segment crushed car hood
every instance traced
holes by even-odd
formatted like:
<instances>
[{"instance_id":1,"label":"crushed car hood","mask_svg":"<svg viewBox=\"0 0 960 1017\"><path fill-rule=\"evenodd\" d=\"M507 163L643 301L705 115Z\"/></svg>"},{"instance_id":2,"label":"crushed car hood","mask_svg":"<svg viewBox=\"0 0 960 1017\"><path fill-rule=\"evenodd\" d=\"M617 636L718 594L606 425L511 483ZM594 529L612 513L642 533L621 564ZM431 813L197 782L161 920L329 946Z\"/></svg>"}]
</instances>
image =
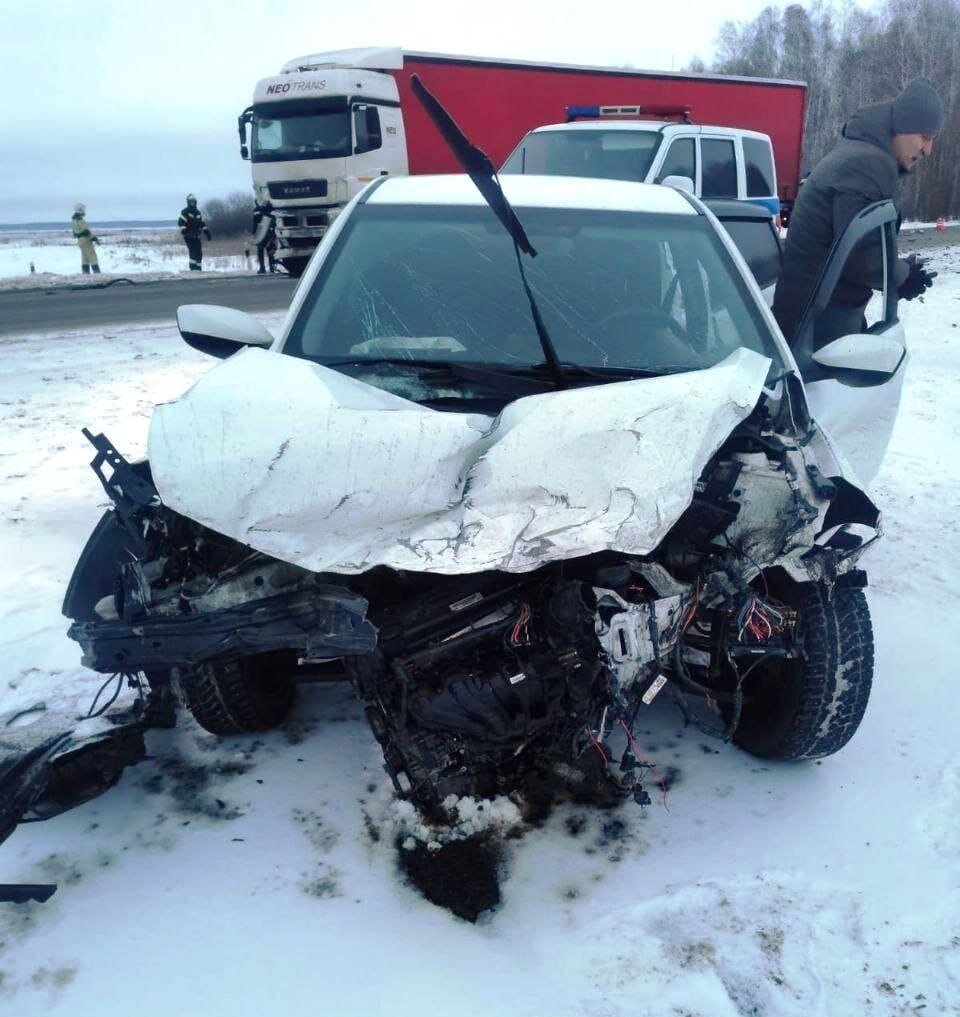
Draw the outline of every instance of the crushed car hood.
<instances>
[{"instance_id":1,"label":"crushed car hood","mask_svg":"<svg viewBox=\"0 0 960 1017\"><path fill-rule=\"evenodd\" d=\"M707 461L758 401L771 361L743 347L716 366L705 370L532 395L512 401L497 417L432 410L311 362L259 349L245 349L209 372L182 397L155 410L150 429L149 454L154 481L164 503L178 512L273 557L319 572L360 573L377 566L455 575L489 570L527 572L549 562L609 550L642 555L654 549L691 501L695 484Z\"/></svg>"}]
</instances>

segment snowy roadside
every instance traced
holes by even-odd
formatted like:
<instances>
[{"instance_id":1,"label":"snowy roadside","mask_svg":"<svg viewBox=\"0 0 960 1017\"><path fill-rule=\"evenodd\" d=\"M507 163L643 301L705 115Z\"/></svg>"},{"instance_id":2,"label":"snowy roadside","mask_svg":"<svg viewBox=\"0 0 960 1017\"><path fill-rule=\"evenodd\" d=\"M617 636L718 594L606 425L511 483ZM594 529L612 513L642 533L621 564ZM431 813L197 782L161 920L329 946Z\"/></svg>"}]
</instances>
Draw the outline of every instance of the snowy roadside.
<instances>
[{"instance_id":1,"label":"snowy roadside","mask_svg":"<svg viewBox=\"0 0 960 1017\"><path fill-rule=\"evenodd\" d=\"M960 1013L960 765L954 755L960 708L951 688L960 537L953 523L960 484L960 408L950 395L960 379L960 248L932 255L940 278L925 300L902 307L912 352L902 413L874 495L884 511L885 536L866 560L877 643L877 682L864 725L846 750L818 765L765 764L683 727L674 707L656 700L637 735L671 787L644 812L631 805L609 813L566 807L506 848L501 907L473 927L426 903L398 874L393 836L400 829L376 744L347 688L308 687L284 730L256 738L213 739L184 718L176 730L150 734L151 760L128 772L114 791L57 819L18 830L0 849L0 881L58 881L61 887L48 904L0 906L0 1004L19 1014L249 1015L298 1011L403 1017L434 1009L457 1014L629 1017ZM180 393L213 363L185 346L172 328L146 325L0 340L0 562L0 711L35 702L88 704L100 681L81 669L58 608L75 559L107 500L87 465L92 453L78 428L104 431L127 456L142 455L151 407Z\"/></svg>"},{"instance_id":2,"label":"snowy roadside","mask_svg":"<svg viewBox=\"0 0 960 1017\"><path fill-rule=\"evenodd\" d=\"M71 237L46 233L0 234L0 291L34 289L107 282L114 278L133 277L138 281L177 278L196 278L200 274L188 271L186 248L174 229L114 230L102 233L97 250L101 273L96 277L81 274L79 249ZM215 240L204 244L204 272L247 275L256 269L256 250L250 240L241 237Z\"/></svg>"}]
</instances>

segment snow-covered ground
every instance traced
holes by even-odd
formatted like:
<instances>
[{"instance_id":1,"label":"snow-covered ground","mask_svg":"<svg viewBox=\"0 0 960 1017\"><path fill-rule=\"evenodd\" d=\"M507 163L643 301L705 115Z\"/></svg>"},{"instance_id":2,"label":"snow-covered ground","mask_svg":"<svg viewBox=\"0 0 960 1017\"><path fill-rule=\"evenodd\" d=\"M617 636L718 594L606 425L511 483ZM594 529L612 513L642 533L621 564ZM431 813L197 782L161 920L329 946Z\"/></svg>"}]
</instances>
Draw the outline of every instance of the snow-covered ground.
<instances>
[{"instance_id":1,"label":"snow-covered ground","mask_svg":"<svg viewBox=\"0 0 960 1017\"><path fill-rule=\"evenodd\" d=\"M81 275L79 248L66 227L62 235L46 232L0 233L0 289L19 289L92 280ZM190 276L186 249L176 230L166 229L116 230L102 231L97 249L102 282L119 275L136 275L139 279L183 274ZM246 272L257 266L254 245L239 238L232 241L218 241L204 244L204 270L219 272ZM252 258L243 255L246 248L252 252Z\"/></svg>"},{"instance_id":2,"label":"snow-covered ground","mask_svg":"<svg viewBox=\"0 0 960 1017\"><path fill-rule=\"evenodd\" d=\"M177 729L147 736L152 759L126 772L115 790L57 819L20 828L0 849L0 882L59 882L59 891L46 904L0 905L0 1013L73 1017L290 1014L568 1017L782 1017L960 1013L960 699L954 689L960 472L960 248L935 254L939 278L925 300L902 306L913 352L901 418L874 493L885 513L886 535L866 559L877 644L877 675L871 703L860 732L840 754L814 765L764 763L683 727L675 706L658 698L639 724L639 741L673 786L650 807L601 812L569 806L505 846L500 906L471 925L428 903L400 874L394 840L401 826L376 745L348 688L308 686L284 730L264 736L216 740L183 717ZM142 453L151 406L178 393L212 363L182 344L173 326L105 329L0 340L0 711L41 701L87 706L100 680L81 669L58 610L76 555L107 501L87 464L92 452L78 428L103 431L130 457Z\"/></svg>"}]
</instances>

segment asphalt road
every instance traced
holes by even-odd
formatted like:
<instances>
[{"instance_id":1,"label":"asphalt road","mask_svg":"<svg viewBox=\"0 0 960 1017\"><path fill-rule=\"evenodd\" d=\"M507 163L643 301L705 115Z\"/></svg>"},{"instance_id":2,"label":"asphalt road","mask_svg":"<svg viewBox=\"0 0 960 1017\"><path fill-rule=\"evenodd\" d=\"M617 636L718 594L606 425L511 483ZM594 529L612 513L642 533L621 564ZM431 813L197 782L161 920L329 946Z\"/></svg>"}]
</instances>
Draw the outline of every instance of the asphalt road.
<instances>
[{"instance_id":1,"label":"asphalt road","mask_svg":"<svg viewBox=\"0 0 960 1017\"><path fill-rule=\"evenodd\" d=\"M131 282L119 281L103 288L97 287L95 279L88 285L73 287L61 286L39 289L0 291L0 335L43 333L125 323L155 321L175 323L177 306L189 303L219 304L250 312L285 310L288 306L297 282L286 275L219 277L212 274L201 279Z\"/></svg>"},{"instance_id":2,"label":"asphalt road","mask_svg":"<svg viewBox=\"0 0 960 1017\"><path fill-rule=\"evenodd\" d=\"M901 255L909 253L914 250L931 250L951 246L960 245L960 226L951 225L941 231L931 228L926 228L914 230L901 230L898 240L898 246Z\"/></svg>"},{"instance_id":3,"label":"asphalt road","mask_svg":"<svg viewBox=\"0 0 960 1017\"><path fill-rule=\"evenodd\" d=\"M297 282L285 275L226 277L211 274L200 279L139 282L118 281L102 289L93 278L89 284L25 290L0 291L0 335L43 333L131 322L157 321L174 323L178 305L189 303L220 304L250 312L285 310L292 297ZM930 229L901 231L899 243L901 254L916 250L960 244L960 227L952 226L943 231Z\"/></svg>"}]
</instances>

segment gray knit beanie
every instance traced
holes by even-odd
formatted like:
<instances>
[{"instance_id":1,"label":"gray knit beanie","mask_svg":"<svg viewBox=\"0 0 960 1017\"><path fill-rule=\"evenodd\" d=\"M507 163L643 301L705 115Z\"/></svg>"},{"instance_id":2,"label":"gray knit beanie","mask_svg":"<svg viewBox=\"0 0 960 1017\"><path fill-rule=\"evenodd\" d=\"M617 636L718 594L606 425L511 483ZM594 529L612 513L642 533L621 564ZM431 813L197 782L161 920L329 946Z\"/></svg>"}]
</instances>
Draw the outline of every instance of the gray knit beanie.
<instances>
[{"instance_id":1,"label":"gray knit beanie","mask_svg":"<svg viewBox=\"0 0 960 1017\"><path fill-rule=\"evenodd\" d=\"M939 134L944 124L945 114L943 102L927 79L920 78L913 81L892 103L892 130L894 134L910 133L935 135Z\"/></svg>"}]
</instances>

